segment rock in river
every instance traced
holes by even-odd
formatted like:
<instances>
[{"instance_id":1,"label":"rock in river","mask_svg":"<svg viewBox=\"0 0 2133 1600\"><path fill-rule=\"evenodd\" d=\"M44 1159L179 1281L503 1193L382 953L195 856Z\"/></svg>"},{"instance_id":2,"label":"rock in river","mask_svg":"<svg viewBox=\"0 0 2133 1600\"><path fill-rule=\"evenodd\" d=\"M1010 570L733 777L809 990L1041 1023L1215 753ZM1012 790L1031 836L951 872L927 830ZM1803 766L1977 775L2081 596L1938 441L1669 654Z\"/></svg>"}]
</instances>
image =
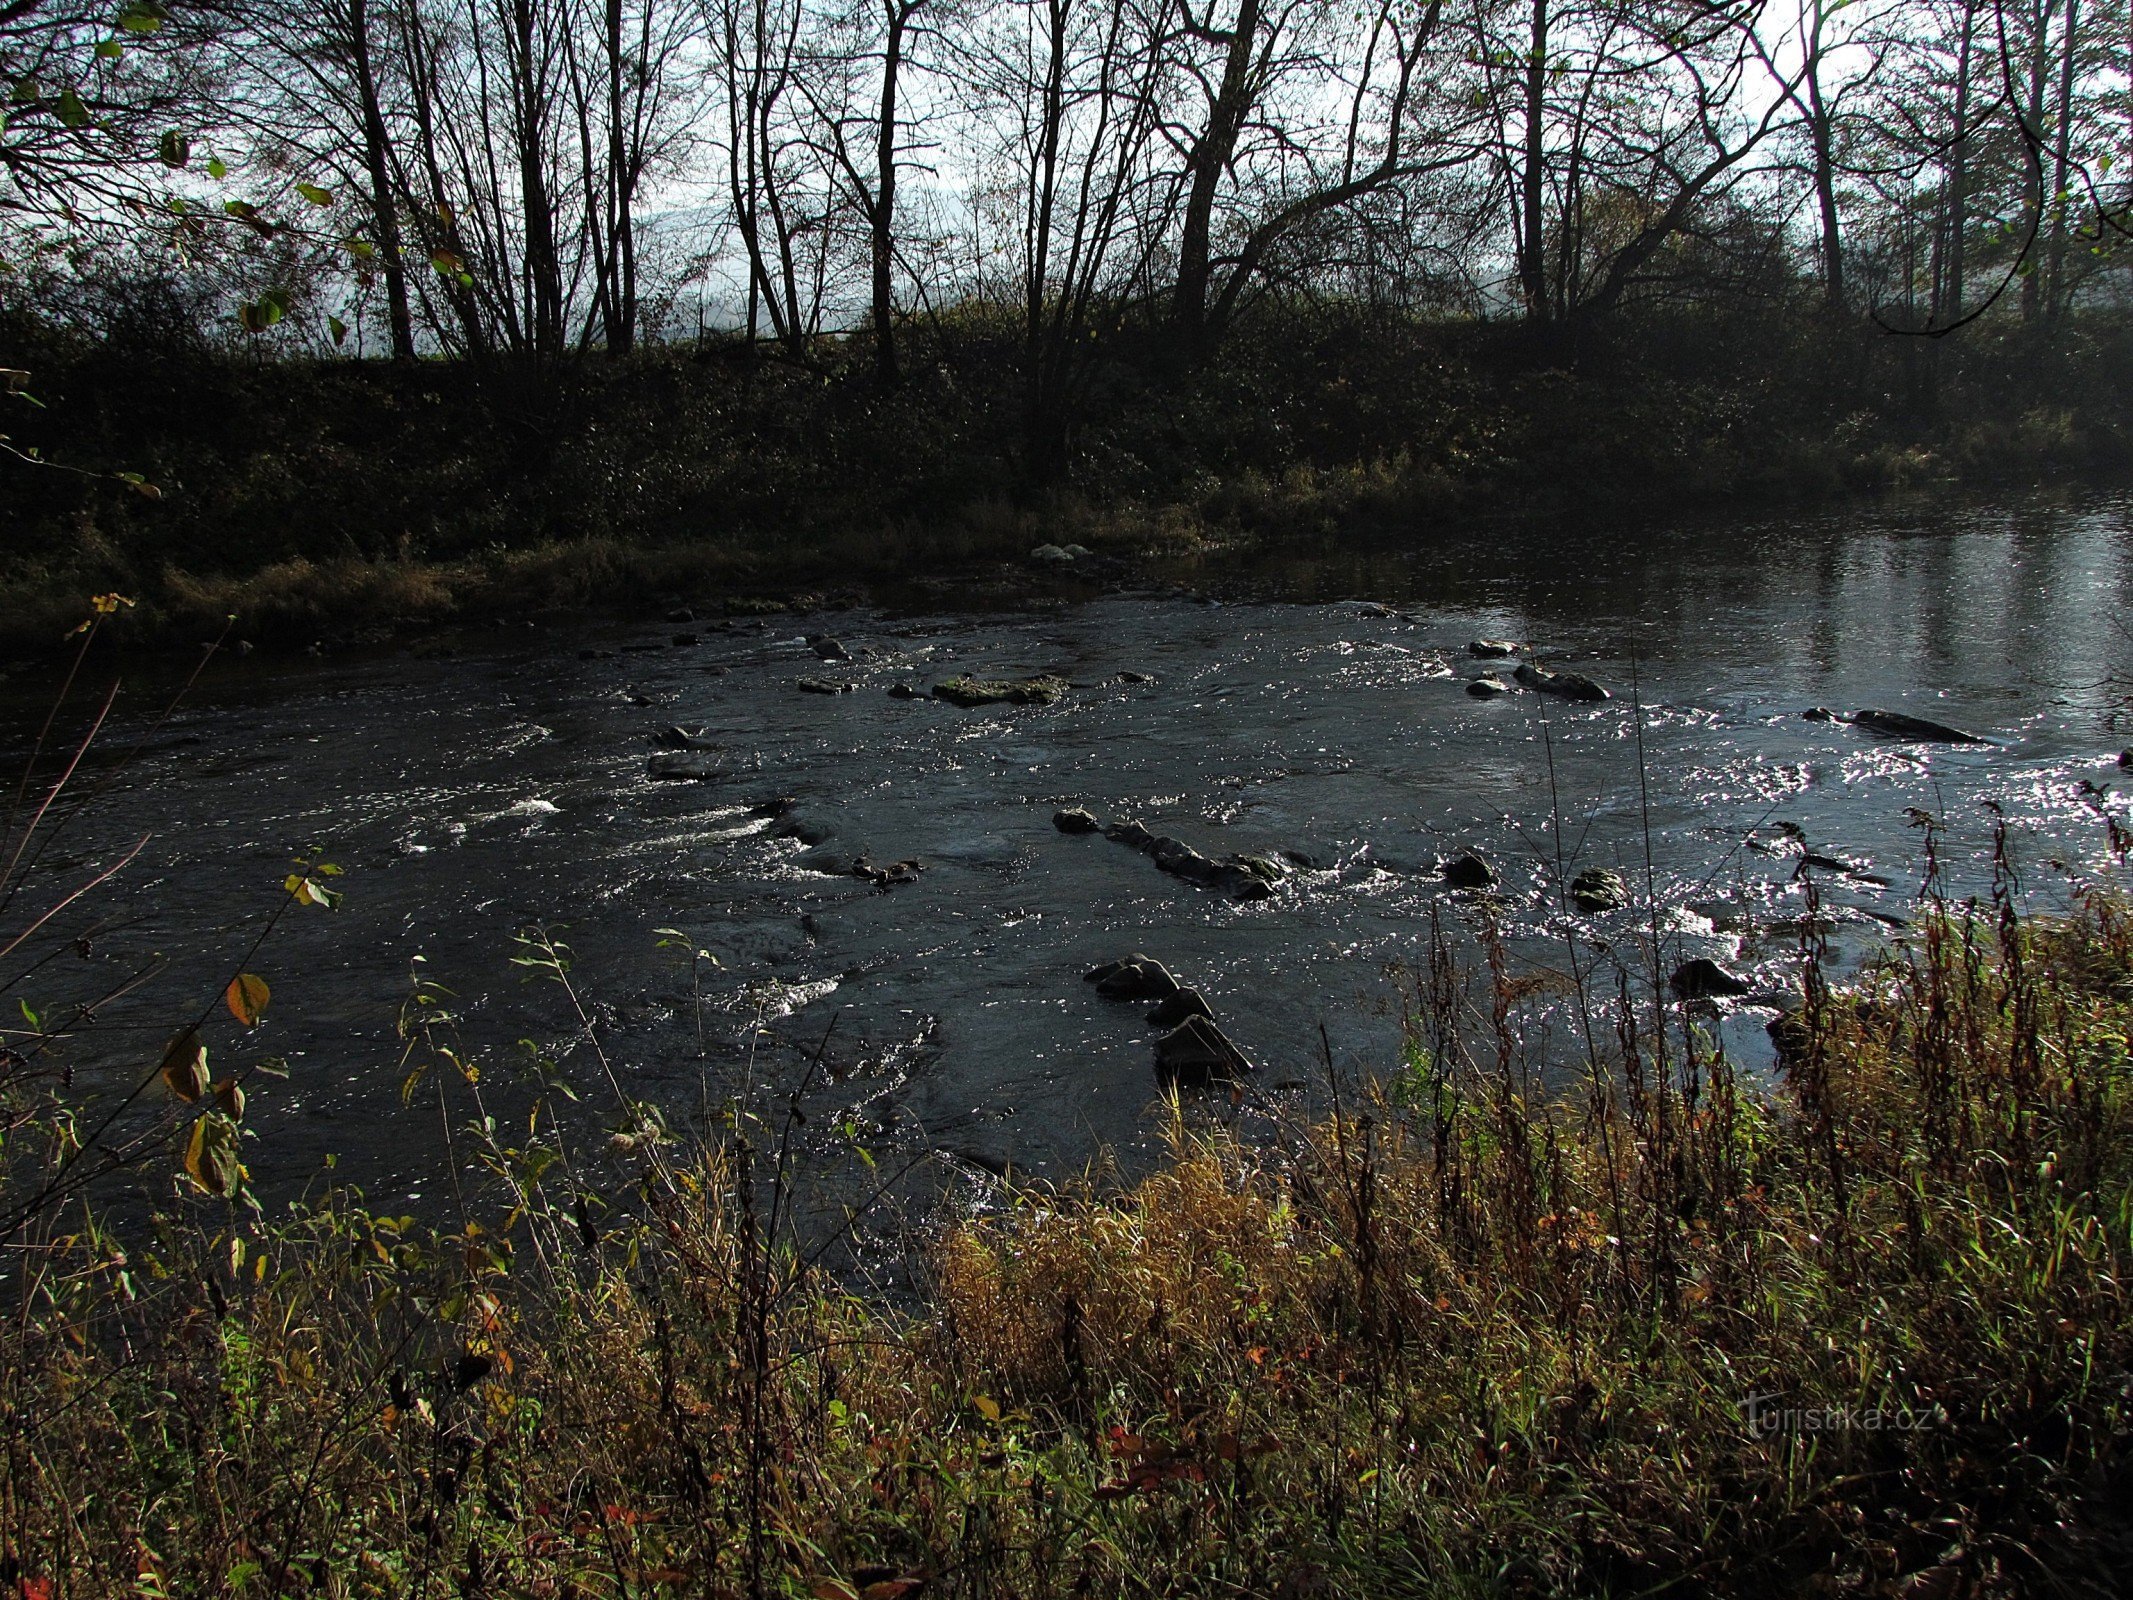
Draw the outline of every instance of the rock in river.
<instances>
[{"instance_id":1,"label":"rock in river","mask_svg":"<svg viewBox=\"0 0 2133 1600\"><path fill-rule=\"evenodd\" d=\"M1137 951L1121 960L1099 965L1085 974L1085 980L1096 983L1098 995L1108 999L1139 1000L1163 1000L1178 992L1181 987L1158 960Z\"/></svg>"},{"instance_id":2,"label":"rock in river","mask_svg":"<svg viewBox=\"0 0 2133 1600\"><path fill-rule=\"evenodd\" d=\"M1089 834L1101 831L1102 826L1098 818L1084 807L1069 807L1055 812L1052 821L1058 831L1068 834Z\"/></svg>"},{"instance_id":3,"label":"rock in river","mask_svg":"<svg viewBox=\"0 0 2133 1600\"><path fill-rule=\"evenodd\" d=\"M1102 829L1107 838L1149 855L1160 869L1200 886L1220 890L1239 900L1269 899L1274 893L1273 885L1286 875L1286 868L1269 856L1233 854L1218 863L1175 837L1154 834L1137 820L1121 819ZM1063 832L1089 831L1085 826L1070 826L1063 819L1075 815L1064 811L1053 819Z\"/></svg>"},{"instance_id":4,"label":"rock in river","mask_svg":"<svg viewBox=\"0 0 2133 1600\"><path fill-rule=\"evenodd\" d=\"M721 777L721 758L715 753L693 752L673 752L653 755L649 760L647 772L650 778L669 781L707 781Z\"/></svg>"},{"instance_id":5,"label":"rock in river","mask_svg":"<svg viewBox=\"0 0 2133 1600\"><path fill-rule=\"evenodd\" d=\"M1589 677L1579 673L1550 671L1528 663L1521 663L1515 674L1517 681L1535 690L1575 700L1593 702L1611 699L1611 693Z\"/></svg>"},{"instance_id":6,"label":"rock in river","mask_svg":"<svg viewBox=\"0 0 2133 1600\"><path fill-rule=\"evenodd\" d=\"M705 739L703 728L690 729L676 725L663 728L654 735L655 742L665 748L673 750L707 750L717 748Z\"/></svg>"},{"instance_id":7,"label":"rock in river","mask_svg":"<svg viewBox=\"0 0 2133 1600\"><path fill-rule=\"evenodd\" d=\"M1686 1000L1741 996L1750 992L1751 984L1709 958L1697 957L1682 964L1671 977L1670 986L1678 998Z\"/></svg>"},{"instance_id":8,"label":"rock in river","mask_svg":"<svg viewBox=\"0 0 2133 1600\"><path fill-rule=\"evenodd\" d=\"M1967 744L1983 744L1991 742L1982 736L1941 723L1903 713L1868 709L1858 712L1852 719L1852 724L1889 737L1910 741Z\"/></svg>"},{"instance_id":9,"label":"rock in river","mask_svg":"<svg viewBox=\"0 0 2133 1600\"><path fill-rule=\"evenodd\" d=\"M812 677L802 677L796 686L803 692L825 695L837 695L849 692L856 688L855 684Z\"/></svg>"},{"instance_id":10,"label":"rock in river","mask_svg":"<svg viewBox=\"0 0 2133 1600\"><path fill-rule=\"evenodd\" d=\"M1182 988L1156 1005L1148 1014L1146 1020L1150 1026L1172 1029L1196 1016L1213 1022L1214 1014L1206 999L1194 988Z\"/></svg>"},{"instance_id":11,"label":"rock in river","mask_svg":"<svg viewBox=\"0 0 2133 1600\"><path fill-rule=\"evenodd\" d=\"M1061 698L1070 686L1065 680L1050 674L1024 679L978 679L967 676L952 678L935 685L932 691L933 697L961 707L976 707L999 703L1023 705L1049 705Z\"/></svg>"},{"instance_id":12,"label":"rock in river","mask_svg":"<svg viewBox=\"0 0 2133 1600\"><path fill-rule=\"evenodd\" d=\"M1466 686L1466 692L1471 696L1482 698L1490 698L1508 695L1513 693L1511 686L1498 677L1489 676L1469 681Z\"/></svg>"},{"instance_id":13,"label":"rock in river","mask_svg":"<svg viewBox=\"0 0 2133 1600\"><path fill-rule=\"evenodd\" d=\"M1483 659L1502 659L1514 657L1520 653L1522 647L1519 643L1501 640L1477 639L1468 644L1469 655Z\"/></svg>"},{"instance_id":14,"label":"rock in river","mask_svg":"<svg viewBox=\"0 0 2133 1600\"><path fill-rule=\"evenodd\" d=\"M887 691L888 697L900 700L915 700L923 698L922 692L914 685L906 681L899 681L892 684Z\"/></svg>"},{"instance_id":15,"label":"rock in river","mask_svg":"<svg viewBox=\"0 0 2133 1600\"><path fill-rule=\"evenodd\" d=\"M1249 1071L1250 1063L1236 1045L1210 1019L1193 1016L1156 1042L1157 1070L1164 1079L1183 1087L1197 1087L1219 1081L1233 1081Z\"/></svg>"},{"instance_id":16,"label":"rock in river","mask_svg":"<svg viewBox=\"0 0 2133 1600\"><path fill-rule=\"evenodd\" d=\"M1453 888L1472 890L1484 890L1495 886L1499 880L1497 869L1478 851L1468 849L1445 861L1440 868L1442 879Z\"/></svg>"},{"instance_id":17,"label":"rock in river","mask_svg":"<svg viewBox=\"0 0 2133 1600\"><path fill-rule=\"evenodd\" d=\"M806 641L817 658L826 662L848 662L854 659L847 648L837 640L827 635L808 635Z\"/></svg>"},{"instance_id":18,"label":"rock in river","mask_svg":"<svg viewBox=\"0 0 2133 1600\"><path fill-rule=\"evenodd\" d=\"M1577 875L1570 887L1572 902L1580 911L1601 912L1621 909L1629 903L1630 895L1628 885L1621 875L1612 869L1602 867L1589 869Z\"/></svg>"}]
</instances>

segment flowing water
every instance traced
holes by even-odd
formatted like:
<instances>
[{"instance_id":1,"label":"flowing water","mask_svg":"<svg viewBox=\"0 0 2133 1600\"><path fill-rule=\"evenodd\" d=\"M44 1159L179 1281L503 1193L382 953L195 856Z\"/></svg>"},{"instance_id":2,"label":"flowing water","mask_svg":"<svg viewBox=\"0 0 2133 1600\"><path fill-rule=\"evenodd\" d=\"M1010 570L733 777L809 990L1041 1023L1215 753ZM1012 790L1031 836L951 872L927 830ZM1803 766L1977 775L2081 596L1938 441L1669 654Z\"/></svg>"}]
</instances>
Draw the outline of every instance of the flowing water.
<instances>
[{"instance_id":1,"label":"flowing water","mask_svg":"<svg viewBox=\"0 0 2133 1600\"><path fill-rule=\"evenodd\" d=\"M499 1085L530 1038L584 1094L588 1119L611 1115L611 1089L557 990L512 964L518 930L545 923L573 949L572 976L622 1088L687 1121L745 1077L789 1082L827 1036L811 1126L844 1125L879 1147L1054 1171L1147 1147L1157 1086L1142 1008L1099 998L1081 975L1093 962L1144 949L1202 990L1267 1087L1394 1062L1405 967L1421 955L1431 906L1472 919L1435 870L1440 857L1477 846L1503 869L1502 912L1522 969L1562 961L1561 869L1616 865L1642 893L1648 863L1670 950L1721 957L1774 1000L1797 962L1802 844L1859 868L1816 875L1847 949L1882 940L1913 909L1921 842L1912 807L1944 818L1960 888L1981 883L1992 799L2011 816L2026 886L2047 901L2105 842L2082 784L2114 782L2133 647L2123 622L2133 578L2133 501L2103 498L1661 526L1487 533L1420 552L1327 545L1227 573L1228 604L1167 589L982 603L952 585L916 589L882 611L468 634L454 650L221 661L94 807L44 855L39 882L72 886L151 829L139 859L53 925L95 934L13 988L46 1014L163 957L155 978L106 1007L74 1053L84 1072L137 1071L242 961L274 986L267 1023L248 1037L216 1007L213 1063L286 1056L291 1078L263 1090L255 1172L284 1183L336 1153L343 1169L393 1197L435 1186L438 1111L427 1087L403 1110L397 1017L413 964L455 992L464 1036ZM1142 821L1206 852L1280 855L1291 869L1271 898L1245 903L1170 876L1126 845L1053 828L1065 805ZM1614 689L1607 703L1467 695L1472 638L1511 638ZM961 673L1062 675L1074 686L1056 705L970 709L887 693ZM1811 707L1898 709L1988 734L1991 745L1906 744L1800 714ZM342 906L291 910L247 961L294 856L337 863ZM151 669L123 697L103 747L117 751L151 722L160 687ZM697 731L697 781L648 775L667 725ZM50 684L35 672L7 687L10 746L35 725ZM1577 919L1640 974L1635 913ZM916 880L882 889L838 870L855 856L920 862ZM1716 1024L1751 1062L1769 1010L1747 1005ZM856 659L825 664L805 636L833 635ZM857 685L834 696L800 691L803 675Z\"/></svg>"}]
</instances>

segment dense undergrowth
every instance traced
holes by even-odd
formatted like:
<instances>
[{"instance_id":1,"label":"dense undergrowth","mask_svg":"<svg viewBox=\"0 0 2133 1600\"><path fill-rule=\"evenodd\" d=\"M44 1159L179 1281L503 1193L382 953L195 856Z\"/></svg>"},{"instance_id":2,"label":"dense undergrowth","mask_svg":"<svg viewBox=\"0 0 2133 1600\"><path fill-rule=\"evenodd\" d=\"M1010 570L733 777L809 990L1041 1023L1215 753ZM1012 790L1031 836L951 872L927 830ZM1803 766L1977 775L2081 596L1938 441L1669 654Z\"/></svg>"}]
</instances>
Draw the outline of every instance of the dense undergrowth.
<instances>
[{"instance_id":1,"label":"dense undergrowth","mask_svg":"<svg viewBox=\"0 0 2133 1600\"><path fill-rule=\"evenodd\" d=\"M1517 327L1434 322L1335 306L1268 305L1207 360L1180 365L1162 340L1124 326L1079 355L1064 400L1035 417L1014 331L979 315L955 313L911 328L907 378L883 390L857 347L825 342L804 365L712 341L538 370L477 364L275 360L223 350L150 302L119 308L93 339L16 316L0 318L0 364L28 370L40 409L10 404L3 432L69 470L6 463L0 617L16 649L49 648L87 591L118 590L142 602L127 628L200 632L235 612L244 636L300 643L459 618L840 586L915 571L953 573L1055 540L1122 555L1312 540L1340 528L1426 540L1472 537L1474 518L1773 500L2123 469L2128 325L2099 311L2046 334L1982 323L1954 341L1924 341L1843 325L1783 298L1638 308L1603 324L1542 338Z\"/></svg>"},{"instance_id":2,"label":"dense undergrowth","mask_svg":"<svg viewBox=\"0 0 2133 1600\"><path fill-rule=\"evenodd\" d=\"M2108 880L2078 884L2067 915L2023 918L2008 872L1985 903L1942 900L1930 876L1911 934L1839 989L1810 933L1777 1083L1739 1076L1687 1013L1571 955L1563 975L1514 975L1489 930L1422 929L1405 1060L1310 1124L1240 1095L1177 1110L1169 1158L1137 1183L1009 1188L915 1236L923 1292L891 1303L838 1261L843 1230L798 1221L784 1099L737 1103L709 1143L677 1141L615 1085L606 1119L559 1101L497 1119L430 990L411 1000L406 1036L488 1176L435 1231L328 1190L283 1215L195 1197L138 1232L99 1222L85 1196L35 1203L84 1138L41 1039L6 1058L4 1330L0 1330L0 1579L21 1595L311 1596L1672 1594L1998 1595L2114 1591L2126 1552L2133 1329L2122 1278L2133 1235L2133 912ZM1586 1020L1583 1080L1544 1090L1527 1007L1570 987ZM199 1165L184 1188L238 1191L233 1173ZM559 951L536 938L525 959L567 984ZM212 1097L171 1103L176 1139Z\"/></svg>"}]
</instances>

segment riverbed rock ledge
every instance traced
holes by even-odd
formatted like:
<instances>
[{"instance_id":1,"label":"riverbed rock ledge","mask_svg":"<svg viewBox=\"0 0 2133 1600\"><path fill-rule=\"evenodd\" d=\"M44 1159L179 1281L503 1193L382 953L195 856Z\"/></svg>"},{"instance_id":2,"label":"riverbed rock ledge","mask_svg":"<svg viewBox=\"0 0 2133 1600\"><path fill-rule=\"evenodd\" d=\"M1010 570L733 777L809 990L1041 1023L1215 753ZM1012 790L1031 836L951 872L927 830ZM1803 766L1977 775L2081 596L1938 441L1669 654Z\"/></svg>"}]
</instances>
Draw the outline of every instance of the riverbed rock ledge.
<instances>
[{"instance_id":1,"label":"riverbed rock ledge","mask_svg":"<svg viewBox=\"0 0 2133 1600\"><path fill-rule=\"evenodd\" d=\"M965 676L947 679L932 688L933 697L959 707L972 708L1001 703L1021 705L1050 705L1062 698L1070 686L1065 679L1048 674L1022 679L981 679Z\"/></svg>"},{"instance_id":2,"label":"riverbed rock ledge","mask_svg":"<svg viewBox=\"0 0 2133 1600\"><path fill-rule=\"evenodd\" d=\"M1583 702L1601 702L1612 698L1611 692L1589 677L1575 672L1548 670L1527 662L1519 665L1514 675L1517 681L1537 691Z\"/></svg>"},{"instance_id":3,"label":"riverbed rock ledge","mask_svg":"<svg viewBox=\"0 0 2133 1600\"><path fill-rule=\"evenodd\" d=\"M1936 742L1960 744L1985 744L1991 742L1983 736L1942 723L1900 712L1866 709L1858 712L1851 719L1852 725L1893 738L1917 742Z\"/></svg>"}]
</instances>

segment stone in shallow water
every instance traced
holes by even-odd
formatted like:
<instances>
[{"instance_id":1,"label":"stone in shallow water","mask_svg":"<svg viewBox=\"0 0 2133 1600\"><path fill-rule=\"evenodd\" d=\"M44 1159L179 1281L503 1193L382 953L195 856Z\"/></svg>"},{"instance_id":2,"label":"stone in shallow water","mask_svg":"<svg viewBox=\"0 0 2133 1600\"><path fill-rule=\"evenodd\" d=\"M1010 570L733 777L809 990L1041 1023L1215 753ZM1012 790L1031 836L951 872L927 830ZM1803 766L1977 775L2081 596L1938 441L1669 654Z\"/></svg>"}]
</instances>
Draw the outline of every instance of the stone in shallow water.
<instances>
[{"instance_id":1,"label":"stone in shallow water","mask_svg":"<svg viewBox=\"0 0 2133 1600\"><path fill-rule=\"evenodd\" d=\"M1160 962L1137 951L1120 961L1102 964L1085 974L1085 980L1095 982L1098 995L1108 999L1141 1000L1162 1000L1177 992L1181 986Z\"/></svg>"},{"instance_id":2,"label":"stone in shallow water","mask_svg":"<svg viewBox=\"0 0 2133 1600\"><path fill-rule=\"evenodd\" d=\"M715 754L695 752L677 752L654 755L649 759L647 771L649 777L666 781L709 781L722 776L720 757Z\"/></svg>"},{"instance_id":3,"label":"stone in shallow water","mask_svg":"<svg viewBox=\"0 0 2133 1600\"><path fill-rule=\"evenodd\" d=\"M934 686L932 693L935 698L966 708L1002 703L1022 705L1049 705L1060 699L1071 685L1052 674L1023 679L981 679L965 676L948 679Z\"/></svg>"},{"instance_id":4,"label":"stone in shallow water","mask_svg":"<svg viewBox=\"0 0 2133 1600\"><path fill-rule=\"evenodd\" d=\"M1518 643L1504 640L1478 639L1469 643L1467 648L1471 656L1483 659L1502 659L1516 656L1523 647Z\"/></svg>"},{"instance_id":5,"label":"stone in shallow water","mask_svg":"<svg viewBox=\"0 0 2133 1600\"><path fill-rule=\"evenodd\" d=\"M1570 887L1572 902L1580 911L1599 912L1621 909L1629 903L1630 895L1627 883L1619 873L1609 868L1591 868L1577 875Z\"/></svg>"},{"instance_id":6,"label":"stone in shallow water","mask_svg":"<svg viewBox=\"0 0 2133 1600\"><path fill-rule=\"evenodd\" d=\"M1231 1082L1250 1071L1250 1064L1241 1051L1209 1018L1192 1016L1156 1042L1157 1071L1162 1078L1181 1087L1200 1087L1215 1082Z\"/></svg>"},{"instance_id":7,"label":"stone in shallow water","mask_svg":"<svg viewBox=\"0 0 2133 1600\"><path fill-rule=\"evenodd\" d=\"M1478 851L1468 849L1444 862L1441 868L1441 876L1448 885L1458 889L1481 890L1493 887L1499 880L1497 869Z\"/></svg>"},{"instance_id":8,"label":"stone in shallow water","mask_svg":"<svg viewBox=\"0 0 2133 1600\"><path fill-rule=\"evenodd\" d=\"M1195 1016L1213 1022L1214 1014L1209 1004L1197 989L1181 988L1159 1003L1148 1014L1146 1020L1150 1026L1172 1029Z\"/></svg>"},{"instance_id":9,"label":"stone in shallow water","mask_svg":"<svg viewBox=\"0 0 2133 1600\"><path fill-rule=\"evenodd\" d=\"M1521 663L1514 675L1517 681L1537 691L1579 701L1596 702L1612 699L1611 693L1592 679L1580 673L1550 671L1529 663Z\"/></svg>"},{"instance_id":10,"label":"stone in shallow water","mask_svg":"<svg viewBox=\"0 0 2133 1600\"><path fill-rule=\"evenodd\" d=\"M1470 696L1481 698L1491 698L1509 695L1514 692L1511 686L1498 677L1490 676L1467 682L1466 691Z\"/></svg>"},{"instance_id":11,"label":"stone in shallow water","mask_svg":"<svg viewBox=\"0 0 2133 1600\"><path fill-rule=\"evenodd\" d=\"M1941 723L1903 713L1869 709L1858 712L1851 720L1853 725L1893 738L1917 742L1938 742L1964 744L1982 744L1991 742L1982 736Z\"/></svg>"},{"instance_id":12,"label":"stone in shallow water","mask_svg":"<svg viewBox=\"0 0 2133 1600\"><path fill-rule=\"evenodd\" d=\"M1747 981L1708 958L1698 957L1684 963L1673 974L1669 984L1677 997L1686 1000L1741 996L1750 992L1751 986Z\"/></svg>"},{"instance_id":13,"label":"stone in shallow water","mask_svg":"<svg viewBox=\"0 0 2133 1600\"><path fill-rule=\"evenodd\" d=\"M851 683L828 680L816 677L802 677L798 682L798 688L804 692L825 695L837 695L852 691L857 686Z\"/></svg>"},{"instance_id":14,"label":"stone in shallow water","mask_svg":"<svg viewBox=\"0 0 2133 1600\"><path fill-rule=\"evenodd\" d=\"M1069 807L1056 811L1052 820L1058 831L1068 834L1091 834L1101 831L1102 826L1098 818L1084 807Z\"/></svg>"}]
</instances>

